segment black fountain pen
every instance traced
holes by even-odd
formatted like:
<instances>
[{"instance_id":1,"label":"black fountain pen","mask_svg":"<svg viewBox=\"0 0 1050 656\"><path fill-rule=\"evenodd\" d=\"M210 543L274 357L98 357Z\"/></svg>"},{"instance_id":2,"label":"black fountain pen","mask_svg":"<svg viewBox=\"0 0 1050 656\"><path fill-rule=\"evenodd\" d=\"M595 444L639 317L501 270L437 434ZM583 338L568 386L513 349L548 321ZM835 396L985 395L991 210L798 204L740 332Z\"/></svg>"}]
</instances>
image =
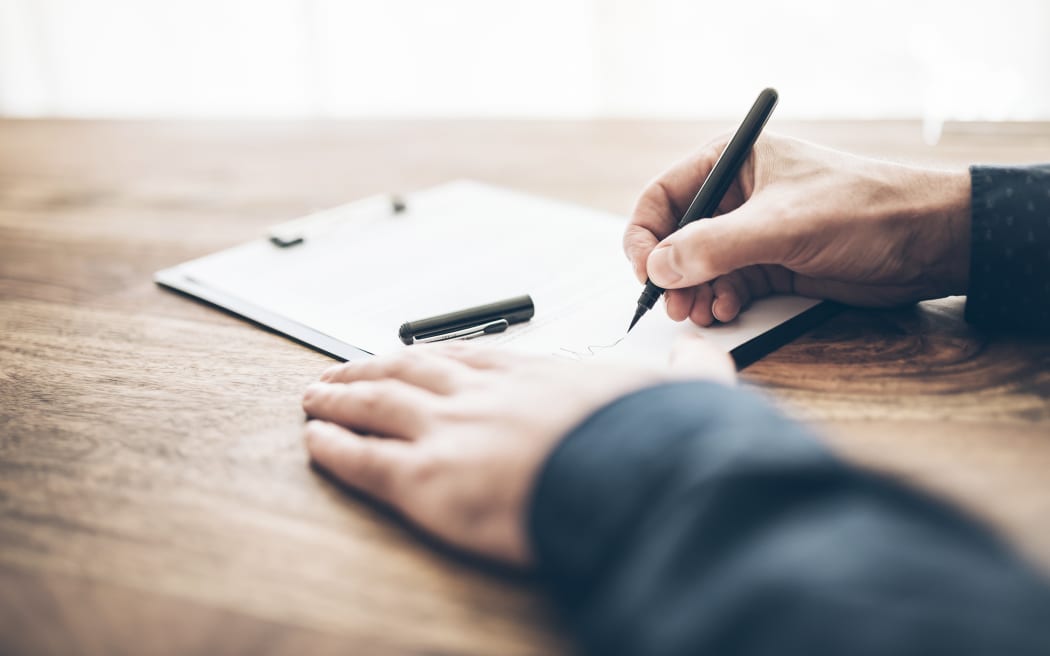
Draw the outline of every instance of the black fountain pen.
<instances>
[{"instance_id":1,"label":"black fountain pen","mask_svg":"<svg viewBox=\"0 0 1050 656\"><path fill-rule=\"evenodd\" d=\"M705 180L677 226L676 230L694 221L713 216L728 189L737 176L778 101L776 89L768 88L762 91ZM637 302L637 309L628 329L628 333L666 290L647 280L645 287Z\"/></svg>"}]
</instances>

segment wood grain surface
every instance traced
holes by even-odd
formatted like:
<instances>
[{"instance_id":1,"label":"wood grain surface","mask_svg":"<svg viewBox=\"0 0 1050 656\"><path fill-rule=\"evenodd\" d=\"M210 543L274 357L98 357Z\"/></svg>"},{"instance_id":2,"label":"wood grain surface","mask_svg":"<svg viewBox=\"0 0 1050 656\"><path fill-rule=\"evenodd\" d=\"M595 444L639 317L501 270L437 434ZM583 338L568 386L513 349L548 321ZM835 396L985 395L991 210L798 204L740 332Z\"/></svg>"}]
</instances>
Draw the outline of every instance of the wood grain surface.
<instances>
[{"instance_id":1,"label":"wood grain surface","mask_svg":"<svg viewBox=\"0 0 1050 656\"><path fill-rule=\"evenodd\" d=\"M134 123L0 120L0 653L62 654L178 653L547 654L571 652L570 643L534 580L480 566L435 547L385 512L310 470L300 443L300 391L330 362L323 355L152 285L151 272L256 237L270 224L369 194L414 189L456 178L472 178L627 214L646 180L729 126L725 124L611 121L575 122ZM890 311L850 310L750 367L742 376L791 413L808 421L845 457L947 496L979 515L1044 567L1050 567L1050 343L1044 338L987 338L965 326L960 298ZM1028 162L1049 159L1050 126L1036 125L1006 133L948 133L937 147L923 145L917 123L776 124L777 130L863 153L919 163L961 167L972 162Z\"/></svg>"}]
</instances>

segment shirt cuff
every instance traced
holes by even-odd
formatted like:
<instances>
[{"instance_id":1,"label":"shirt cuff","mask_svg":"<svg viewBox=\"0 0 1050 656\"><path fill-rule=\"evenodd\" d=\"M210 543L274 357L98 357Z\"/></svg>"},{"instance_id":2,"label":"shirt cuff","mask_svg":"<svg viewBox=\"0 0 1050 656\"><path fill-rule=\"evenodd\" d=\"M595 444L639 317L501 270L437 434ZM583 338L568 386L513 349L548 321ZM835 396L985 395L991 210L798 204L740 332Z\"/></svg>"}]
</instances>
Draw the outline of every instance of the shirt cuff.
<instances>
[{"instance_id":1,"label":"shirt cuff","mask_svg":"<svg viewBox=\"0 0 1050 656\"><path fill-rule=\"evenodd\" d=\"M983 327L1033 330L1050 327L1050 165L1022 167L971 166L970 170L972 187L971 258L966 310L966 320Z\"/></svg>"}]
</instances>

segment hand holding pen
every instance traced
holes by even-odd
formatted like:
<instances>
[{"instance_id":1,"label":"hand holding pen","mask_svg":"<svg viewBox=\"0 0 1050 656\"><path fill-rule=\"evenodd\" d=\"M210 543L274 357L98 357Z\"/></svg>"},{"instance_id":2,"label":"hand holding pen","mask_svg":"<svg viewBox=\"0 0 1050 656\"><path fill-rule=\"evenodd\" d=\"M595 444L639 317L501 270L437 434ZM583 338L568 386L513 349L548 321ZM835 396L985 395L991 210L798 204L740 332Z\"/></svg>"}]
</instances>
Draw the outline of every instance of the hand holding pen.
<instances>
[{"instance_id":1,"label":"hand holding pen","mask_svg":"<svg viewBox=\"0 0 1050 656\"><path fill-rule=\"evenodd\" d=\"M752 149L717 207L718 216L693 222L677 230L682 213L702 181L714 177L713 171L731 136L718 138L659 177L642 193L624 235L624 248L640 282L651 278L654 286L666 288L667 315L678 322L687 319L700 326L732 321L752 300L774 294L794 294L868 307L890 306L967 292L969 276L970 175L964 166L954 170L925 169L862 157L782 136L767 134Z\"/></svg>"},{"instance_id":2,"label":"hand holding pen","mask_svg":"<svg viewBox=\"0 0 1050 656\"><path fill-rule=\"evenodd\" d=\"M771 88L766 88L760 94L734 135L719 156L690 204L678 222L678 230L695 221L713 216L727 191L739 174L742 166L751 153L752 148L776 105L778 100L777 92ZM637 308L628 328L628 333L663 293L664 289L648 278L637 302Z\"/></svg>"}]
</instances>

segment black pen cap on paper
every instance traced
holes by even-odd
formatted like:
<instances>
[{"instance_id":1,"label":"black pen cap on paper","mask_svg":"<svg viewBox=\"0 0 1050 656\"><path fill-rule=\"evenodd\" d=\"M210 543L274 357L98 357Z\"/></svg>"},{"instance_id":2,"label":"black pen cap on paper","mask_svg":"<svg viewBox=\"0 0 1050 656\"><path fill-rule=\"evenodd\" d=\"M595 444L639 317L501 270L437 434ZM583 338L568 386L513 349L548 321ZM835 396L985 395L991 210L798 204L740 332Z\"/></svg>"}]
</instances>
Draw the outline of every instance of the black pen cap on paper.
<instances>
[{"instance_id":1,"label":"black pen cap on paper","mask_svg":"<svg viewBox=\"0 0 1050 656\"><path fill-rule=\"evenodd\" d=\"M536 312L531 296L524 295L492 303L451 312L433 317L406 322L401 325L398 334L401 341L407 345L419 340L495 321L504 320L509 324L521 323L532 318Z\"/></svg>"}]
</instances>

